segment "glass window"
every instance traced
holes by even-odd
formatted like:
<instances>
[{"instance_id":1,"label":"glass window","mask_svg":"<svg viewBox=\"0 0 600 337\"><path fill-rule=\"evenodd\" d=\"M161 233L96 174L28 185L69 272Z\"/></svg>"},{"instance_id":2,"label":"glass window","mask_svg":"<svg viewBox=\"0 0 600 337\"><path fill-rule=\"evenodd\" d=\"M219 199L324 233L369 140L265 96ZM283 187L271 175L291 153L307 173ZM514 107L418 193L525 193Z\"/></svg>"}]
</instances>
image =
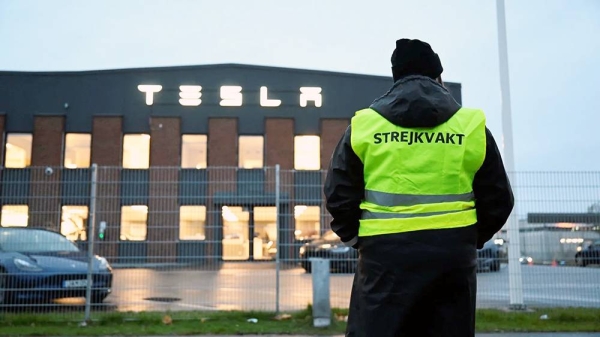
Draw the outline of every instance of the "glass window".
<instances>
[{"instance_id":1,"label":"glass window","mask_svg":"<svg viewBox=\"0 0 600 337\"><path fill-rule=\"evenodd\" d=\"M263 168L264 148L264 136L239 136L239 160L238 167L248 169L255 168Z\"/></svg>"},{"instance_id":2,"label":"glass window","mask_svg":"<svg viewBox=\"0 0 600 337\"><path fill-rule=\"evenodd\" d=\"M272 259L276 257L277 249L277 210L275 206L263 207L254 207L254 228L253 249L254 247L253 255L254 259Z\"/></svg>"},{"instance_id":3,"label":"glass window","mask_svg":"<svg viewBox=\"0 0 600 337\"><path fill-rule=\"evenodd\" d=\"M319 206L313 206L297 205L294 207L295 227L295 236L297 240L305 240L319 238L320 234L320 214L321 214Z\"/></svg>"},{"instance_id":4,"label":"glass window","mask_svg":"<svg viewBox=\"0 0 600 337\"><path fill-rule=\"evenodd\" d=\"M149 167L150 147L150 135L146 134L129 134L124 136L123 147L123 168L136 169L146 169Z\"/></svg>"},{"instance_id":5,"label":"glass window","mask_svg":"<svg viewBox=\"0 0 600 337\"><path fill-rule=\"evenodd\" d=\"M88 206L62 206L61 212L62 210L61 225L60 232L71 241L75 241L80 240L84 241L87 239L86 234L87 228L88 212Z\"/></svg>"},{"instance_id":6,"label":"glass window","mask_svg":"<svg viewBox=\"0 0 600 337\"><path fill-rule=\"evenodd\" d=\"M121 213L121 221L120 238L121 240L138 241L144 241L147 237L147 227L148 207L144 205L136 205L132 206L122 206Z\"/></svg>"},{"instance_id":7,"label":"glass window","mask_svg":"<svg viewBox=\"0 0 600 337\"><path fill-rule=\"evenodd\" d=\"M294 166L296 170L320 170L320 136L296 136L294 140Z\"/></svg>"},{"instance_id":8,"label":"glass window","mask_svg":"<svg viewBox=\"0 0 600 337\"><path fill-rule=\"evenodd\" d=\"M30 166L31 162L32 136L31 134L7 134L6 140L5 155L5 167L10 168L22 168Z\"/></svg>"},{"instance_id":9,"label":"glass window","mask_svg":"<svg viewBox=\"0 0 600 337\"><path fill-rule=\"evenodd\" d=\"M90 166L91 144L91 135L89 134L67 133L65 139L65 143L64 166L67 168L86 168Z\"/></svg>"},{"instance_id":10,"label":"glass window","mask_svg":"<svg viewBox=\"0 0 600 337\"><path fill-rule=\"evenodd\" d=\"M202 169L207 167L207 135L182 135L182 145L181 164L182 168L191 168Z\"/></svg>"},{"instance_id":11,"label":"glass window","mask_svg":"<svg viewBox=\"0 0 600 337\"><path fill-rule=\"evenodd\" d=\"M180 206L180 227L179 236L180 240L205 240L206 211L206 206Z\"/></svg>"},{"instance_id":12,"label":"glass window","mask_svg":"<svg viewBox=\"0 0 600 337\"><path fill-rule=\"evenodd\" d=\"M28 205L3 205L2 208L0 223L2 227L27 227L28 221Z\"/></svg>"}]
</instances>

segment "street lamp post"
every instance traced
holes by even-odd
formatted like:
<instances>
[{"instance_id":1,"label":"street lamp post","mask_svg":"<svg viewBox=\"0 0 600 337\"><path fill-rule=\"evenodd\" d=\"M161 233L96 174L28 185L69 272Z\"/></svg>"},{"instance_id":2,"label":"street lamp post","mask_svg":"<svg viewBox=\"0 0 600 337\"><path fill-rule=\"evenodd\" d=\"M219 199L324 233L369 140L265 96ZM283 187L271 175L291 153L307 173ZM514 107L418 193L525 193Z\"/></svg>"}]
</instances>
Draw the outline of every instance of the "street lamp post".
<instances>
[{"instance_id":1,"label":"street lamp post","mask_svg":"<svg viewBox=\"0 0 600 337\"><path fill-rule=\"evenodd\" d=\"M506 26L504 0L497 0L498 49L499 53L499 65L501 90L502 112L503 144L504 160L507 172L512 185L516 185L514 161L511 111L509 73ZM520 310L524 309L521 267L519 260L520 256L520 241L519 224L517 216L517 206L515 205L509 218L507 231L508 237L508 259L509 281L509 305L511 309Z\"/></svg>"}]
</instances>

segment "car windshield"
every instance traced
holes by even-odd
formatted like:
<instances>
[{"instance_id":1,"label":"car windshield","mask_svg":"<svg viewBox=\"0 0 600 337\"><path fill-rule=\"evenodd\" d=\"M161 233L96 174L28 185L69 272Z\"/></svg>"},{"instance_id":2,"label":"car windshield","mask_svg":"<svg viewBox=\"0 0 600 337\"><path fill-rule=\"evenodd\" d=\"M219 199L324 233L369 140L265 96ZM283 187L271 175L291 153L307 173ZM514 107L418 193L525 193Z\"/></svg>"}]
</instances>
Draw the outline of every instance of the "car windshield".
<instances>
[{"instance_id":1,"label":"car windshield","mask_svg":"<svg viewBox=\"0 0 600 337\"><path fill-rule=\"evenodd\" d=\"M58 233L42 230L34 230L12 229L5 228L0 230L0 250L7 251L24 253L45 252L75 252L80 250L73 243Z\"/></svg>"}]
</instances>

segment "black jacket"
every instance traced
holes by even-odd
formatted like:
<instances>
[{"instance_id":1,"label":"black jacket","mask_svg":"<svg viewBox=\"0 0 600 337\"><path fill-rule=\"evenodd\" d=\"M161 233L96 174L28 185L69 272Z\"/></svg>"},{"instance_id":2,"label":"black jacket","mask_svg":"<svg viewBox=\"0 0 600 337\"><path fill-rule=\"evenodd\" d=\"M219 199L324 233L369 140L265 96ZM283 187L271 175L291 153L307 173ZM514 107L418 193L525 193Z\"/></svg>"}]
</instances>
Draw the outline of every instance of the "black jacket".
<instances>
[{"instance_id":1,"label":"black jacket","mask_svg":"<svg viewBox=\"0 0 600 337\"><path fill-rule=\"evenodd\" d=\"M461 107L443 86L427 77L419 76L408 76L396 82L388 92L373 102L370 107L391 122L402 127L433 127L448 121ZM359 207L364 195L364 176L362 163L351 147L351 128L349 125L332 155L324 187L327 209L333 217L331 228L346 244L356 248L359 223L361 212ZM512 191L497 145L490 131L486 127L486 154L483 164L475 176L473 187L478 220L477 227L477 247L479 248L503 227L512 210L514 202Z\"/></svg>"}]
</instances>

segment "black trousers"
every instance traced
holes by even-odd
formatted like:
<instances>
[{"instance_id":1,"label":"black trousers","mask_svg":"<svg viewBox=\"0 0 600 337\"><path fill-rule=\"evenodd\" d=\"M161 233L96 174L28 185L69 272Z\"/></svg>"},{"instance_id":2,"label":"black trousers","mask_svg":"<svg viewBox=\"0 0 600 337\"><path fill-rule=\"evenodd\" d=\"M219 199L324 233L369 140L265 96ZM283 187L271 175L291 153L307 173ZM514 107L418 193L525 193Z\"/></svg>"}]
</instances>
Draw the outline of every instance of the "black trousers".
<instances>
[{"instance_id":1,"label":"black trousers","mask_svg":"<svg viewBox=\"0 0 600 337\"><path fill-rule=\"evenodd\" d=\"M361 256L353 284L346 336L353 337L475 337L476 277L476 266L449 266L439 265L434 261L430 266L426 263L419 265L408 264L400 268L393 269L393 265L367 259Z\"/></svg>"}]
</instances>

